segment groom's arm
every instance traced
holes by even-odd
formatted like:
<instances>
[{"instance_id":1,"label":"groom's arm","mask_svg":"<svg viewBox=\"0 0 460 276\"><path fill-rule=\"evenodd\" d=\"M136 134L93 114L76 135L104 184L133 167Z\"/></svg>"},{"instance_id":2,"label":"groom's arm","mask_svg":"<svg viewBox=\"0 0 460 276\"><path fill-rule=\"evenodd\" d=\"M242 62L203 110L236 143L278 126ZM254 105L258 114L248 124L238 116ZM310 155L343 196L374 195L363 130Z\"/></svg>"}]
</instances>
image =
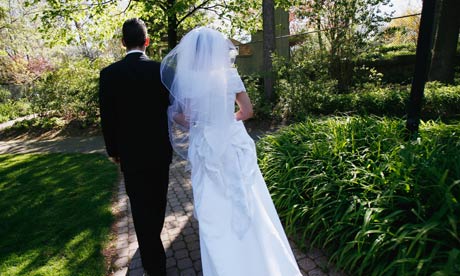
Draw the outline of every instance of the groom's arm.
<instances>
[{"instance_id":1,"label":"groom's arm","mask_svg":"<svg viewBox=\"0 0 460 276\"><path fill-rule=\"evenodd\" d=\"M108 78L106 69L100 72L99 87L99 102L100 112L101 126L104 139L106 147L107 154L114 160L119 160L118 147L117 134L116 112L115 98L114 91L112 87L112 81Z\"/></svg>"}]
</instances>

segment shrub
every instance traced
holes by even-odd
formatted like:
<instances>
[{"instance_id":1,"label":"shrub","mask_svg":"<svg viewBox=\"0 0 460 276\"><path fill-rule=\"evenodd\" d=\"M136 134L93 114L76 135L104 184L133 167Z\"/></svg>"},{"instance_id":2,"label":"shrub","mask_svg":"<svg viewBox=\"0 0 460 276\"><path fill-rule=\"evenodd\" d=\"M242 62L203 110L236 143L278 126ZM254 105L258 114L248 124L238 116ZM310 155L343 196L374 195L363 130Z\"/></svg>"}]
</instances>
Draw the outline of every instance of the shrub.
<instances>
[{"instance_id":1,"label":"shrub","mask_svg":"<svg viewBox=\"0 0 460 276\"><path fill-rule=\"evenodd\" d=\"M271 111L272 109L271 104L266 101L263 88L263 84L261 78L256 74L251 75L242 75L241 77L245 86L247 92L251 100L252 106L253 104L254 117L261 121L270 121L274 119L272 116Z\"/></svg>"},{"instance_id":2,"label":"shrub","mask_svg":"<svg viewBox=\"0 0 460 276\"><path fill-rule=\"evenodd\" d=\"M67 120L73 119L86 121L90 123L96 123L98 119L98 87L99 71L103 65L107 64L107 61L101 60L90 61L89 59L81 59L77 61L69 61L62 64L58 69L47 74L38 81L34 88L33 107L36 112L41 113L52 111L63 117Z\"/></svg>"},{"instance_id":3,"label":"shrub","mask_svg":"<svg viewBox=\"0 0 460 276\"><path fill-rule=\"evenodd\" d=\"M300 233L302 246L323 248L331 254L331 261L351 275L459 275L460 268L460 124L448 125L438 121L428 121L421 124L419 136L417 140L405 140L404 120L367 116L363 117L331 117L320 120L309 120L283 128L277 133L263 137L257 144L260 166L280 216L285 223L288 234L295 236Z\"/></svg>"},{"instance_id":4,"label":"shrub","mask_svg":"<svg viewBox=\"0 0 460 276\"><path fill-rule=\"evenodd\" d=\"M18 101L11 100L7 100L4 102L0 102L0 123L15 119L19 117L27 115L31 113L30 103L28 101L24 100L16 100Z\"/></svg>"},{"instance_id":5,"label":"shrub","mask_svg":"<svg viewBox=\"0 0 460 276\"><path fill-rule=\"evenodd\" d=\"M274 109L274 113L288 121L301 121L306 118L319 115L345 114L375 115L404 117L407 113L407 107L409 103L410 90L411 86L394 84L388 85L383 85L368 83L362 85L349 94L336 94L332 82L323 81L319 82L306 80L301 83L291 83L280 79L277 86L277 93L280 99ZM431 82L426 85L424 100L421 113L422 119L448 119L457 118L460 114L460 85L444 85L437 82Z\"/></svg>"}]
</instances>

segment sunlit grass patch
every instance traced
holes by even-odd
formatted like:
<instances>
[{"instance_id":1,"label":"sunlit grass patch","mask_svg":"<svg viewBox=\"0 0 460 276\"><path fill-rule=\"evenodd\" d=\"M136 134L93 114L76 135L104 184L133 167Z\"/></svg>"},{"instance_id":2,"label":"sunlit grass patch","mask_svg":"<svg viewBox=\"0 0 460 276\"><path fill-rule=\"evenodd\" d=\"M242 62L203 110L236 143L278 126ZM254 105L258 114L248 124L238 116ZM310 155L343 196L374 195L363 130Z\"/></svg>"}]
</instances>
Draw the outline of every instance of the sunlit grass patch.
<instances>
[{"instance_id":1,"label":"sunlit grass patch","mask_svg":"<svg viewBox=\"0 0 460 276\"><path fill-rule=\"evenodd\" d=\"M102 155L98 154L26 154L24 155L0 155L0 275L105 275L107 270L102 252L110 238L110 227L114 219L111 210L111 200L118 175L117 168Z\"/></svg>"}]
</instances>

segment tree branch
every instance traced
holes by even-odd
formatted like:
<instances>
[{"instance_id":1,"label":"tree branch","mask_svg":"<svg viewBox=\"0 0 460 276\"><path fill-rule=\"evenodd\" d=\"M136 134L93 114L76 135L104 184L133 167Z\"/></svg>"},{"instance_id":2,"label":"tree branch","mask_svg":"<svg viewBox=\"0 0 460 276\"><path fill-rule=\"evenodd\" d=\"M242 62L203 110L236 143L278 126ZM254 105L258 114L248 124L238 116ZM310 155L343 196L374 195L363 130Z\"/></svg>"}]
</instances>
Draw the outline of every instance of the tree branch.
<instances>
[{"instance_id":1,"label":"tree branch","mask_svg":"<svg viewBox=\"0 0 460 276\"><path fill-rule=\"evenodd\" d=\"M177 26L179 26L185 19L193 14L198 10L200 9L204 9L203 7L210 2L212 1L210 0L205 0L205 1L200 4L200 5L193 7L194 8L190 11L180 19L177 22Z\"/></svg>"}]
</instances>

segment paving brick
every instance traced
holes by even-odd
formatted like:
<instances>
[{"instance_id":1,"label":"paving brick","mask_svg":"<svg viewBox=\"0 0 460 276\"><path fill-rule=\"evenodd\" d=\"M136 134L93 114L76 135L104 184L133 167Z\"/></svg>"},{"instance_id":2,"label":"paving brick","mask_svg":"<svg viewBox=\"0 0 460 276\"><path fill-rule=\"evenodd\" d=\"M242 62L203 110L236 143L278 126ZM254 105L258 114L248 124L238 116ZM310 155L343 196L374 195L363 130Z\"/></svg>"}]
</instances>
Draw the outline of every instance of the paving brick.
<instances>
[{"instance_id":1,"label":"paving brick","mask_svg":"<svg viewBox=\"0 0 460 276\"><path fill-rule=\"evenodd\" d=\"M130 270L129 272L129 276L143 276L144 271L143 268L138 268L136 269Z\"/></svg>"},{"instance_id":2,"label":"paving brick","mask_svg":"<svg viewBox=\"0 0 460 276\"><path fill-rule=\"evenodd\" d=\"M314 260L316 264L320 267L327 267L328 265L328 259L327 257L323 255L324 256L320 256Z\"/></svg>"},{"instance_id":3,"label":"paving brick","mask_svg":"<svg viewBox=\"0 0 460 276\"><path fill-rule=\"evenodd\" d=\"M194 269L192 268L188 268L190 269L186 269L182 271L181 271L180 275L183 276L196 276L196 273Z\"/></svg>"},{"instance_id":4,"label":"paving brick","mask_svg":"<svg viewBox=\"0 0 460 276\"><path fill-rule=\"evenodd\" d=\"M129 249L127 246L126 248L124 248L117 250L118 256L119 257L128 257Z\"/></svg>"},{"instance_id":5,"label":"paving brick","mask_svg":"<svg viewBox=\"0 0 460 276\"><path fill-rule=\"evenodd\" d=\"M181 270L189 268L191 268L193 267L193 263L191 259L189 258L183 258L185 259L181 259L177 261L177 267Z\"/></svg>"},{"instance_id":6,"label":"paving brick","mask_svg":"<svg viewBox=\"0 0 460 276\"><path fill-rule=\"evenodd\" d=\"M201 260L196 261L194 263L194 267L196 270L197 271L201 271L202 269L202 265Z\"/></svg>"},{"instance_id":7,"label":"paving brick","mask_svg":"<svg viewBox=\"0 0 460 276\"><path fill-rule=\"evenodd\" d=\"M308 258L304 258L298 261L298 263L299 267L303 270L308 272L316 268L317 266L315 262L312 259Z\"/></svg>"},{"instance_id":8,"label":"paving brick","mask_svg":"<svg viewBox=\"0 0 460 276\"><path fill-rule=\"evenodd\" d=\"M181 249L174 252L174 257L178 260L189 256L189 251L186 249Z\"/></svg>"},{"instance_id":9,"label":"paving brick","mask_svg":"<svg viewBox=\"0 0 460 276\"><path fill-rule=\"evenodd\" d=\"M195 231L193 234L187 235L184 237L184 240L188 243L192 241L195 241L199 239L198 235L197 235Z\"/></svg>"},{"instance_id":10,"label":"paving brick","mask_svg":"<svg viewBox=\"0 0 460 276\"><path fill-rule=\"evenodd\" d=\"M199 249L198 250L194 250L189 253L190 254L190 258L194 261L201 260L201 253Z\"/></svg>"},{"instance_id":11,"label":"paving brick","mask_svg":"<svg viewBox=\"0 0 460 276\"><path fill-rule=\"evenodd\" d=\"M128 233L129 229L130 228L126 225L127 226L118 227L117 229L117 233L118 235L126 233Z\"/></svg>"},{"instance_id":12,"label":"paving brick","mask_svg":"<svg viewBox=\"0 0 460 276\"><path fill-rule=\"evenodd\" d=\"M167 276L180 276L180 274L177 268L176 267L172 267L174 268L167 269Z\"/></svg>"},{"instance_id":13,"label":"paving brick","mask_svg":"<svg viewBox=\"0 0 460 276\"><path fill-rule=\"evenodd\" d=\"M309 258L315 259L319 257L324 256L324 254L322 250L316 249L311 249L306 252L308 253L306 253Z\"/></svg>"},{"instance_id":14,"label":"paving brick","mask_svg":"<svg viewBox=\"0 0 460 276\"><path fill-rule=\"evenodd\" d=\"M125 248L129 246L129 244L128 240L118 240L116 244L116 249L120 249Z\"/></svg>"},{"instance_id":15,"label":"paving brick","mask_svg":"<svg viewBox=\"0 0 460 276\"><path fill-rule=\"evenodd\" d=\"M165 249L166 257L172 257L174 255L174 251L170 248L169 247L166 251Z\"/></svg>"},{"instance_id":16,"label":"paving brick","mask_svg":"<svg viewBox=\"0 0 460 276\"><path fill-rule=\"evenodd\" d=\"M182 234L185 235L189 235L197 233L194 231L196 230L191 227L184 227L186 228L182 229Z\"/></svg>"},{"instance_id":17,"label":"paving brick","mask_svg":"<svg viewBox=\"0 0 460 276\"><path fill-rule=\"evenodd\" d=\"M176 241L172 243L172 248L175 250L186 248L186 243L183 241Z\"/></svg>"},{"instance_id":18,"label":"paving brick","mask_svg":"<svg viewBox=\"0 0 460 276\"><path fill-rule=\"evenodd\" d=\"M308 276L327 276L329 275L324 272L319 268L316 268L308 272Z\"/></svg>"},{"instance_id":19,"label":"paving brick","mask_svg":"<svg viewBox=\"0 0 460 276\"><path fill-rule=\"evenodd\" d=\"M133 269L142 268L142 263L140 258L133 258L130 263L130 268Z\"/></svg>"},{"instance_id":20,"label":"paving brick","mask_svg":"<svg viewBox=\"0 0 460 276\"><path fill-rule=\"evenodd\" d=\"M131 232L128 239L128 242L131 243L137 242L137 236L135 235L135 231L131 236Z\"/></svg>"},{"instance_id":21,"label":"paving brick","mask_svg":"<svg viewBox=\"0 0 460 276\"><path fill-rule=\"evenodd\" d=\"M187 248L190 250L195 250L200 248L200 244L199 241L194 241L192 242L188 244L187 243Z\"/></svg>"},{"instance_id":22,"label":"paving brick","mask_svg":"<svg viewBox=\"0 0 460 276\"><path fill-rule=\"evenodd\" d=\"M129 261L127 256L123 257L121 257L117 258L117 259L114 264L116 266L114 267L120 268L124 267L128 265L128 261Z\"/></svg>"},{"instance_id":23,"label":"paving brick","mask_svg":"<svg viewBox=\"0 0 460 276\"><path fill-rule=\"evenodd\" d=\"M166 268L175 267L177 264L177 262L175 258L173 257L169 257L168 259L167 257L166 264Z\"/></svg>"}]
</instances>

